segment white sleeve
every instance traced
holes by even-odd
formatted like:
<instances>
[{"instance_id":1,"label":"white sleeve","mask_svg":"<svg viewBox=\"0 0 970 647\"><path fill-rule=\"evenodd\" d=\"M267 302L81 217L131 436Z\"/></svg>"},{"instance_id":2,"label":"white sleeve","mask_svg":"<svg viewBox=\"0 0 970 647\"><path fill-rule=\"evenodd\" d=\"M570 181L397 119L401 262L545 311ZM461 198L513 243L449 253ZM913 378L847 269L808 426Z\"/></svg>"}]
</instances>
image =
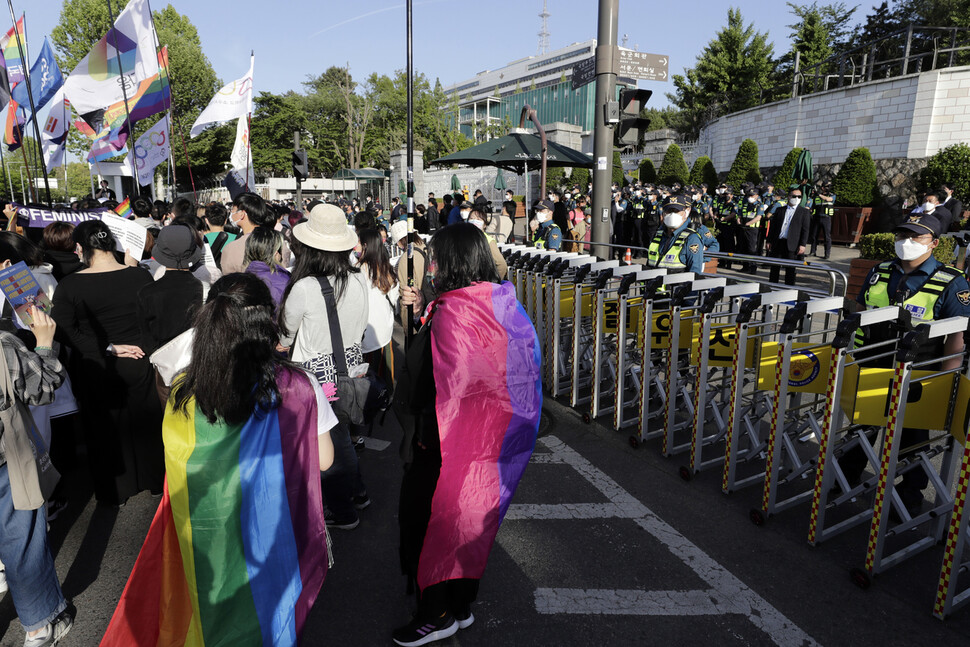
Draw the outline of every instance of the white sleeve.
<instances>
[{"instance_id":1,"label":"white sleeve","mask_svg":"<svg viewBox=\"0 0 970 647\"><path fill-rule=\"evenodd\" d=\"M313 386L315 396L317 405L317 435L323 435L338 424L338 420L317 379L310 372L305 372Z\"/></svg>"}]
</instances>

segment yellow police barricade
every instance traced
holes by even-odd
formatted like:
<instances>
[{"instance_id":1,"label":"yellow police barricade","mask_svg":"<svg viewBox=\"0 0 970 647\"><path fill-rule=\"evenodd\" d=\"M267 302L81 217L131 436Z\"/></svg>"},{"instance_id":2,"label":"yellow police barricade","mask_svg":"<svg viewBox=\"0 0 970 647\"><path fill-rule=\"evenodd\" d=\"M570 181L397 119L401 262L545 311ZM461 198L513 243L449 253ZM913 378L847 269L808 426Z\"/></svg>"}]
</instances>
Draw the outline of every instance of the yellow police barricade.
<instances>
[{"instance_id":1,"label":"yellow police barricade","mask_svg":"<svg viewBox=\"0 0 970 647\"><path fill-rule=\"evenodd\" d=\"M634 276L645 269L639 265L628 265L605 270L597 277L596 290L594 295L592 327L591 394L589 413L584 413L584 421L588 423L604 414L612 413L613 406L602 406L603 401L612 402L612 395L617 383L617 331L635 322L619 323L618 317L619 299L617 294L625 276Z\"/></svg>"},{"instance_id":2,"label":"yellow police barricade","mask_svg":"<svg viewBox=\"0 0 970 647\"><path fill-rule=\"evenodd\" d=\"M531 290L532 296L531 310L530 314L542 348L543 357L545 357L547 350L545 343L547 339L547 330L550 324L547 314L547 287L550 287L551 278L564 262L581 258L580 254L571 252L544 258L531 271L527 271L526 275L527 293ZM583 255L582 258L590 258ZM590 259L590 263L596 259Z\"/></svg>"},{"instance_id":3,"label":"yellow police barricade","mask_svg":"<svg viewBox=\"0 0 970 647\"><path fill-rule=\"evenodd\" d=\"M670 329L670 309L674 293L681 285L687 283L686 294L690 291L689 282L696 280L696 274L689 272L661 276L660 284L653 293L645 291L640 309L640 319L638 329L643 331L640 357L639 384L636 419L637 425L637 433L628 437L631 447L636 448L645 441L662 436L664 432L662 425L650 430L650 421L665 411L666 392L662 372L666 365L665 356Z\"/></svg>"},{"instance_id":4,"label":"yellow police barricade","mask_svg":"<svg viewBox=\"0 0 970 647\"><path fill-rule=\"evenodd\" d=\"M572 299L574 282L582 280L588 270L582 268L596 262L595 257L581 256L576 258L552 261L550 275L546 278L544 317L546 322L543 348L544 380L548 392L554 397L558 397L564 393L570 382L571 371L569 362L573 317ZM582 315L590 316L592 303Z\"/></svg>"},{"instance_id":5,"label":"yellow police barricade","mask_svg":"<svg viewBox=\"0 0 970 647\"><path fill-rule=\"evenodd\" d=\"M508 279L515 286L517 300L522 304L525 296L523 277L519 271L522 267L531 257L537 250L524 246L519 245L517 246L508 246L504 249L499 247L505 257L508 265Z\"/></svg>"},{"instance_id":6,"label":"yellow police barricade","mask_svg":"<svg viewBox=\"0 0 970 647\"><path fill-rule=\"evenodd\" d=\"M569 361L571 373L570 386L570 406L575 408L590 401L590 395L581 396L581 391L590 387L591 383L593 331L592 326L594 310L592 305L596 289L596 283L599 273L620 266L619 260L607 260L581 266L587 269L582 281L576 282L573 286L573 325Z\"/></svg>"},{"instance_id":7,"label":"yellow police barricade","mask_svg":"<svg viewBox=\"0 0 970 647\"><path fill-rule=\"evenodd\" d=\"M831 313L841 310L844 301L843 297L830 297L799 303L787 312L781 327L779 341L762 343L759 388L773 392L767 444L761 509L751 509L750 518L757 525L762 525L768 517L810 499L811 489L803 489L785 499L779 499L779 487L806 478L812 472L817 454L813 447L810 457L803 456L795 444L806 435L817 439L820 434L817 413L824 395L831 353L831 340L838 328L828 326ZM824 322L820 329L814 330L812 318L820 315ZM781 472L783 465L786 470L784 478Z\"/></svg>"},{"instance_id":8,"label":"yellow police barricade","mask_svg":"<svg viewBox=\"0 0 970 647\"><path fill-rule=\"evenodd\" d=\"M638 423L637 408L642 380L642 354L645 348L644 331L641 310L647 302L652 300L661 286L666 269L654 269L639 272L634 275L628 275L618 291L616 321L627 323L623 326L617 325L617 348L623 351L617 354L617 379L614 391L613 418L613 425L616 432Z\"/></svg>"},{"instance_id":9,"label":"yellow police barricade","mask_svg":"<svg viewBox=\"0 0 970 647\"><path fill-rule=\"evenodd\" d=\"M737 316L733 336L733 354L730 372L730 382L726 396L728 407L726 422L725 449L722 473L722 491L728 495L738 489L763 482L763 471L743 477L739 474L741 466L764 456L767 445L761 430L761 421L771 410L771 393L757 389L762 343L777 338L786 312L797 305L798 292L791 288L753 296L742 303Z\"/></svg>"},{"instance_id":10,"label":"yellow police barricade","mask_svg":"<svg viewBox=\"0 0 970 647\"><path fill-rule=\"evenodd\" d=\"M706 294L711 290L722 289L726 286L726 278L720 277L693 281L689 285L689 293L685 293L686 284L678 287L672 300L670 315L670 332L667 339L666 366L666 397L664 415L664 432L661 445L662 455L666 457L688 450L690 446L689 440L677 445L676 440L676 432L689 428L693 421L693 399L691 395L692 378L695 377L690 364L690 350L694 343L693 328L697 318L696 309L702 304ZM685 310L689 298L691 307ZM686 413L678 419L678 413ZM681 406L685 411L680 412Z\"/></svg>"},{"instance_id":11,"label":"yellow police barricade","mask_svg":"<svg viewBox=\"0 0 970 647\"><path fill-rule=\"evenodd\" d=\"M741 305L747 298L759 292L760 286L756 283L740 283L708 291L701 305L697 308L698 318L693 327L690 364L696 374L692 406L693 415L689 466L680 466L680 476L687 480L704 468L719 464L723 459L723 453L705 463L703 459L703 449L723 441L727 430L726 418L728 385L733 357L734 325L728 320L736 319ZM714 426L713 434L704 436L709 417Z\"/></svg>"},{"instance_id":12,"label":"yellow police barricade","mask_svg":"<svg viewBox=\"0 0 970 647\"><path fill-rule=\"evenodd\" d=\"M862 346L855 345L857 332L864 327L900 320L903 328L908 327L909 313L898 306L889 306L847 315L840 324L833 340L826 385L825 403L822 410L809 526L808 541L812 546L871 519L872 511L871 503L861 510L860 495L872 493L875 482L875 476L851 485L842 470L841 457L847 453L859 449L877 474L879 470L879 460L870 439L872 427L859 423L855 403L859 387L860 364L894 356L898 349L899 338L895 338ZM835 509L852 502L852 513L847 517L833 519ZM888 379L883 385L883 405L887 391ZM884 427L885 417L876 424Z\"/></svg>"},{"instance_id":13,"label":"yellow police barricade","mask_svg":"<svg viewBox=\"0 0 970 647\"><path fill-rule=\"evenodd\" d=\"M906 334L900 344L888 394L876 387L874 398L882 400L883 411L863 407L872 417L881 420L882 411L887 412L880 456L880 468L876 487L864 568L852 570L852 580L861 587L868 588L871 577L942 541L948 513L953 509L952 489L955 473L953 437L950 433L962 365L951 369L918 373L919 368L957 358L964 360L964 353L918 362L914 361L919 343L968 331L967 317L954 317L916 326L915 330ZM924 470L936 492L932 508L912 517L896 491L895 478L911 470ZM915 447L900 448L903 427L916 426L921 429L942 430L940 434ZM889 536L901 538L891 550L886 549ZM930 462L930 458L941 455L939 473ZM899 522L891 525L891 510L895 511ZM909 456L900 461L900 451ZM921 527L923 532L906 532ZM874 378L883 382L885 375Z\"/></svg>"},{"instance_id":14,"label":"yellow police barricade","mask_svg":"<svg viewBox=\"0 0 970 647\"><path fill-rule=\"evenodd\" d=\"M970 379L965 375L960 375L957 389L950 431L957 446L959 461L958 475L952 511L944 545L944 554L933 612L936 617L943 619L959 608L970 602L970 583L966 582L962 591L959 586L959 575L970 570L970 559L965 558L970 538L968 534L967 493L970 486L970 442L968 438L970 430Z\"/></svg>"}]
</instances>

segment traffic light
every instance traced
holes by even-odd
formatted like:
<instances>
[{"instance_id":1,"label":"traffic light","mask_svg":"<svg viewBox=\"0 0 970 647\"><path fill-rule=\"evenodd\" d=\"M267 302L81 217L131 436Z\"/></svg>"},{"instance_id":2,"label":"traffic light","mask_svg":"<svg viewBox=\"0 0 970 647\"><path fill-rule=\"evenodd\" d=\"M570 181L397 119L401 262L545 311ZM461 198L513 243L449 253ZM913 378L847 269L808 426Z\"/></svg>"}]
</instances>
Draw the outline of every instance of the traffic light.
<instances>
[{"instance_id":1,"label":"traffic light","mask_svg":"<svg viewBox=\"0 0 970 647\"><path fill-rule=\"evenodd\" d=\"M643 137L651 120L639 116L652 94L652 90L634 89L624 89L620 91L619 104L619 119L614 132L614 145L619 148L641 146Z\"/></svg>"},{"instance_id":2,"label":"traffic light","mask_svg":"<svg viewBox=\"0 0 970 647\"><path fill-rule=\"evenodd\" d=\"M306 151L302 149L293 150L292 157L293 174L298 181L302 181L308 178L308 163Z\"/></svg>"}]
</instances>

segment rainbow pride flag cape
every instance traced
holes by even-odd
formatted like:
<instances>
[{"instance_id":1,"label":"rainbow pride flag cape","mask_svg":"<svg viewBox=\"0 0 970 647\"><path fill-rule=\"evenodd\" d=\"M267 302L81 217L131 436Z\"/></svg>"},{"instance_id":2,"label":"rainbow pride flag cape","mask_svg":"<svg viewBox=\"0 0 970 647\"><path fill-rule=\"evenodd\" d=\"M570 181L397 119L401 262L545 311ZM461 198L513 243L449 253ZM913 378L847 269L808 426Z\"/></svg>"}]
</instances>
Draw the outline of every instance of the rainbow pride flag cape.
<instances>
[{"instance_id":1,"label":"rainbow pride flag cape","mask_svg":"<svg viewBox=\"0 0 970 647\"><path fill-rule=\"evenodd\" d=\"M481 283L444 293L437 301L432 317L431 342L442 463L418 566L418 584L421 589L449 579L481 577L497 533L535 446L542 404L540 347L534 327L517 299L511 282Z\"/></svg>"},{"instance_id":2,"label":"rainbow pride flag cape","mask_svg":"<svg viewBox=\"0 0 970 647\"><path fill-rule=\"evenodd\" d=\"M133 212L131 206L131 201L130 197L126 197L124 201L116 206L113 211L118 215L122 217L127 219L131 218Z\"/></svg>"},{"instance_id":3,"label":"rainbow pride flag cape","mask_svg":"<svg viewBox=\"0 0 970 647\"><path fill-rule=\"evenodd\" d=\"M308 375L281 368L277 380L283 402L277 409L252 417L242 425L210 424L190 401L188 416L167 409L163 429L167 470L165 491L149 532L101 645L111 647L179 645L204 646L296 645L308 613L320 590L327 568L327 548L321 496L316 428L317 400Z\"/></svg>"}]
</instances>

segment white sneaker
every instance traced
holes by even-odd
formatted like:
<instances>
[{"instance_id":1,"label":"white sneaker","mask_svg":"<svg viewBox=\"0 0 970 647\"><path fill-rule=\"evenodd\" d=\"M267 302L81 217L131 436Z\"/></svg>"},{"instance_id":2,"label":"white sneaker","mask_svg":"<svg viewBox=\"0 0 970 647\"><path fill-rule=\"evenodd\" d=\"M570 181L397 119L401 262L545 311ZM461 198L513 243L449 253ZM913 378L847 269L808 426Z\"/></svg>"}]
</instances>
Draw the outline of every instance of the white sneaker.
<instances>
[{"instance_id":1,"label":"white sneaker","mask_svg":"<svg viewBox=\"0 0 970 647\"><path fill-rule=\"evenodd\" d=\"M0 594L6 593L8 590L8 586L4 570L0 570Z\"/></svg>"},{"instance_id":2,"label":"white sneaker","mask_svg":"<svg viewBox=\"0 0 970 647\"><path fill-rule=\"evenodd\" d=\"M34 636L25 636L24 647L53 647L70 632L73 626L73 616L66 610L57 617L53 623L49 624L40 631Z\"/></svg>"}]
</instances>

